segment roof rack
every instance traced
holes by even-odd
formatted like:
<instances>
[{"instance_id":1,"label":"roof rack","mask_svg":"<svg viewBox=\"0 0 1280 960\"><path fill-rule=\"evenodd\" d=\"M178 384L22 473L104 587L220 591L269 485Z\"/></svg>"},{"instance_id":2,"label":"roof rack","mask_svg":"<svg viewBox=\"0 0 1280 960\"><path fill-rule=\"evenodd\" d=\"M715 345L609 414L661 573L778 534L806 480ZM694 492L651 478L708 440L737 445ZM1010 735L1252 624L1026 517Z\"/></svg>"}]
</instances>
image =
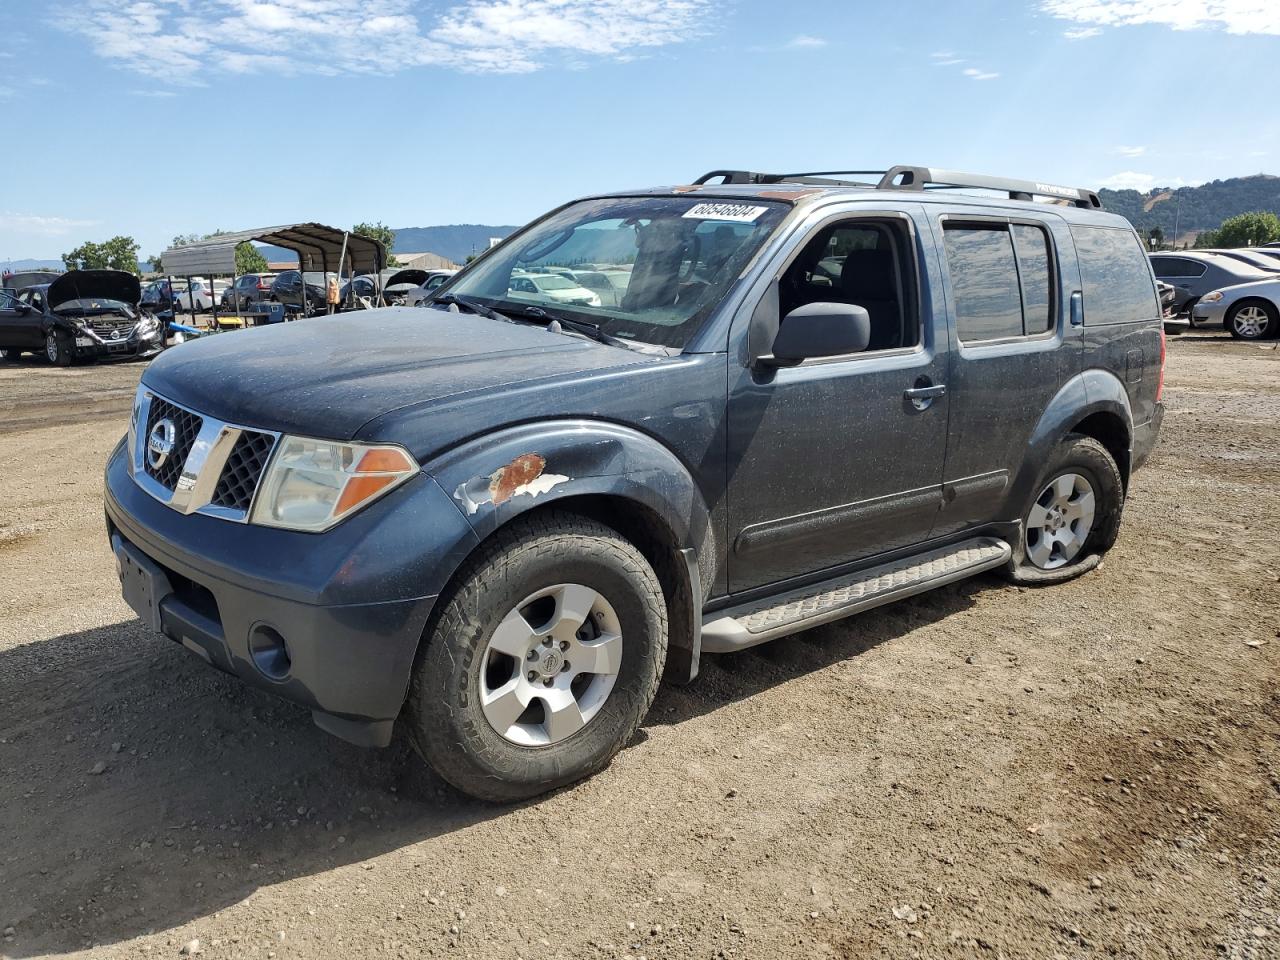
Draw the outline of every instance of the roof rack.
<instances>
[{"instance_id":1,"label":"roof rack","mask_svg":"<svg viewBox=\"0 0 1280 960\"><path fill-rule=\"evenodd\" d=\"M761 173L741 170L717 170L709 172L694 182L700 186L718 178L722 184L777 184L784 183L829 186L849 186L872 187L882 190L920 191L942 189L980 189L1005 192L1011 200L1032 201L1036 196L1066 201L1078 207L1089 209L1101 209L1102 205L1096 192L1086 189L910 165L899 165L886 170L827 171L784 174ZM842 179L850 176L869 176L878 178L877 182L871 183Z\"/></svg>"}]
</instances>

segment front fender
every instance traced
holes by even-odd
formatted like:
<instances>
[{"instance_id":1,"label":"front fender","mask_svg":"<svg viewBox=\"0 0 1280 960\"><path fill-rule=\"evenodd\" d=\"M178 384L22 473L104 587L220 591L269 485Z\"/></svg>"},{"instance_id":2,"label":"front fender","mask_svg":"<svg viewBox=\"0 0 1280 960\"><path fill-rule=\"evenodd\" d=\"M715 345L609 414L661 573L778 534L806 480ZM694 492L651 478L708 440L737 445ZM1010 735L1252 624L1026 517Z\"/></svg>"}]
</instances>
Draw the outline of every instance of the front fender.
<instances>
[{"instance_id":1,"label":"front fender","mask_svg":"<svg viewBox=\"0 0 1280 960\"><path fill-rule=\"evenodd\" d=\"M1123 383L1113 373L1095 368L1082 372L1067 382L1048 404L1029 440L1025 456L1007 500L1011 514L1006 519L1013 521L1020 520L1022 511L1029 503L1045 463L1052 451L1073 428L1086 418L1099 413L1111 414L1123 422L1130 446L1133 434L1133 422L1131 405Z\"/></svg>"},{"instance_id":2,"label":"front fender","mask_svg":"<svg viewBox=\"0 0 1280 960\"><path fill-rule=\"evenodd\" d=\"M698 675L702 600L714 574L715 561L710 512L689 470L672 451L650 436L619 424L580 419L525 424L502 430L448 451L423 466L453 500L481 540L532 508L583 497L606 497L640 504L665 525L668 537L654 536L671 542L680 553L669 571L658 571L666 590L671 623L667 678L683 684Z\"/></svg>"},{"instance_id":3,"label":"front fender","mask_svg":"<svg viewBox=\"0 0 1280 960\"><path fill-rule=\"evenodd\" d=\"M650 436L621 425L599 421L576 419L525 424L495 432L453 449L422 465L453 499L482 539L527 510L572 497L599 495L619 497L640 503L662 518L679 547L695 549L700 565L712 562L706 553L710 529L709 510L688 469L669 449Z\"/></svg>"}]
</instances>

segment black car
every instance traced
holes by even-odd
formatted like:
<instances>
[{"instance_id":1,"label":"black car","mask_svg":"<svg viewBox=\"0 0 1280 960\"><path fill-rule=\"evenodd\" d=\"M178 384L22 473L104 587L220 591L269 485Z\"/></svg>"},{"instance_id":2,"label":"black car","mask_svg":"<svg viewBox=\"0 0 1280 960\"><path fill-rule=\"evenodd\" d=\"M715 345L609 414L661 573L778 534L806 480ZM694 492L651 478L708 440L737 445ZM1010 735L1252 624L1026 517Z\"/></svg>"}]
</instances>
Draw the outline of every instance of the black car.
<instances>
[{"instance_id":1,"label":"black car","mask_svg":"<svg viewBox=\"0 0 1280 960\"><path fill-rule=\"evenodd\" d=\"M327 279L337 275L331 273L327 274L317 271L302 272L297 270L290 270L280 273L272 282L267 299L284 304L308 315L325 311L327 307L327 294L326 287ZM303 300L304 295L303 290L305 282L305 308Z\"/></svg>"},{"instance_id":2,"label":"black car","mask_svg":"<svg viewBox=\"0 0 1280 960\"><path fill-rule=\"evenodd\" d=\"M600 771L634 736L663 680L692 682L703 656L739 651L992 569L1023 585L1064 582L1096 568L1120 535L1126 485L1154 448L1163 416L1163 315L1141 239L1090 190L898 166L873 186L832 173L786 176L734 171L706 175L693 186L597 195L551 211L466 267L421 309L388 308L260 329L252 338L211 336L160 357L141 377L129 430L106 464L105 508L125 599L147 625L245 682L305 705L321 728L359 744L385 747L398 727L448 783L496 801L531 797ZM621 304L568 303L518 290L513 281L585 263L627 264L630 276ZM1000 198L961 195L949 187L999 189Z\"/></svg>"},{"instance_id":3,"label":"black car","mask_svg":"<svg viewBox=\"0 0 1280 960\"><path fill-rule=\"evenodd\" d=\"M167 313L172 314L178 306L179 297L186 291L187 285L185 281L171 281L167 278L155 280L142 289L140 300L140 306L143 311L153 314Z\"/></svg>"},{"instance_id":4,"label":"black car","mask_svg":"<svg viewBox=\"0 0 1280 960\"><path fill-rule=\"evenodd\" d=\"M430 271L412 268L403 269L394 268L382 271L381 280L382 296L387 306L399 306L406 305L406 297L429 279ZM360 275L344 284L340 292L340 300L344 307L359 309L363 306L362 300L366 300L372 305L376 304L378 276L370 275Z\"/></svg>"},{"instance_id":5,"label":"black car","mask_svg":"<svg viewBox=\"0 0 1280 960\"><path fill-rule=\"evenodd\" d=\"M74 362L110 358L148 357L158 353L165 347L165 326L157 319L139 312L140 284L133 274L108 270L68 271L51 283L28 287L15 293L0 291L0 355L11 361L28 352L44 355L53 365L67 366Z\"/></svg>"}]
</instances>

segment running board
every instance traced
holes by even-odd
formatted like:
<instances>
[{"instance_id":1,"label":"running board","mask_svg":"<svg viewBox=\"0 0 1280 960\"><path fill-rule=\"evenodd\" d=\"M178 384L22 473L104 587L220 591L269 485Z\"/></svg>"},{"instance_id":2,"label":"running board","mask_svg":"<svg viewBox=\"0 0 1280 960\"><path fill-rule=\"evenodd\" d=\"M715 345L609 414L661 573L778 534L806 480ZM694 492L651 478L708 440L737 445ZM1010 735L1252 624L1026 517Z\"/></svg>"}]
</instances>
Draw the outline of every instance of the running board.
<instances>
[{"instance_id":1,"label":"running board","mask_svg":"<svg viewBox=\"0 0 1280 960\"><path fill-rule=\"evenodd\" d=\"M1006 564L1012 554L1008 542L984 536L815 584L777 596L712 613L702 626L702 651L710 653L733 652L817 626L975 575Z\"/></svg>"}]
</instances>

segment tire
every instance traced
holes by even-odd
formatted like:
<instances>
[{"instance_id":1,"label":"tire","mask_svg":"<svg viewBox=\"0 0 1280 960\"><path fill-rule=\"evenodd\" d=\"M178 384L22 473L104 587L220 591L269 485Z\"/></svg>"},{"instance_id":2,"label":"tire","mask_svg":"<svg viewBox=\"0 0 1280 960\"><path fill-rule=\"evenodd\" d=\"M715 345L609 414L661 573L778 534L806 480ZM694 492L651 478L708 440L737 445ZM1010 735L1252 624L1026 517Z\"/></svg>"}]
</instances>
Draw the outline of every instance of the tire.
<instances>
[{"instance_id":1,"label":"tire","mask_svg":"<svg viewBox=\"0 0 1280 960\"><path fill-rule=\"evenodd\" d=\"M45 343L45 355L50 364L59 367L69 367L72 362L72 345L69 336L63 331L51 330L46 332Z\"/></svg>"},{"instance_id":2,"label":"tire","mask_svg":"<svg viewBox=\"0 0 1280 960\"><path fill-rule=\"evenodd\" d=\"M611 528L572 513L549 511L516 522L492 536L463 567L428 626L412 679L406 712L411 739L421 756L442 778L464 793L490 802L526 800L589 776L604 768L635 733L654 699L668 650L666 603L656 574L639 551ZM580 673L564 665L576 656L593 658L601 670ZM546 647L548 632L572 638ZM579 713L565 708L569 697Z\"/></svg>"},{"instance_id":3,"label":"tire","mask_svg":"<svg viewBox=\"0 0 1280 960\"><path fill-rule=\"evenodd\" d=\"M1280 330L1280 314L1275 305L1260 299L1250 299L1241 301L1231 307L1224 319L1224 326L1234 339L1254 341L1275 337Z\"/></svg>"},{"instance_id":4,"label":"tire","mask_svg":"<svg viewBox=\"0 0 1280 960\"><path fill-rule=\"evenodd\" d=\"M1108 451L1096 439L1078 434L1069 434L1051 454L1022 516L1022 533L1006 572L1010 580L1020 585L1039 585L1064 582L1095 568L1118 537L1124 503L1124 485L1118 466Z\"/></svg>"}]
</instances>

